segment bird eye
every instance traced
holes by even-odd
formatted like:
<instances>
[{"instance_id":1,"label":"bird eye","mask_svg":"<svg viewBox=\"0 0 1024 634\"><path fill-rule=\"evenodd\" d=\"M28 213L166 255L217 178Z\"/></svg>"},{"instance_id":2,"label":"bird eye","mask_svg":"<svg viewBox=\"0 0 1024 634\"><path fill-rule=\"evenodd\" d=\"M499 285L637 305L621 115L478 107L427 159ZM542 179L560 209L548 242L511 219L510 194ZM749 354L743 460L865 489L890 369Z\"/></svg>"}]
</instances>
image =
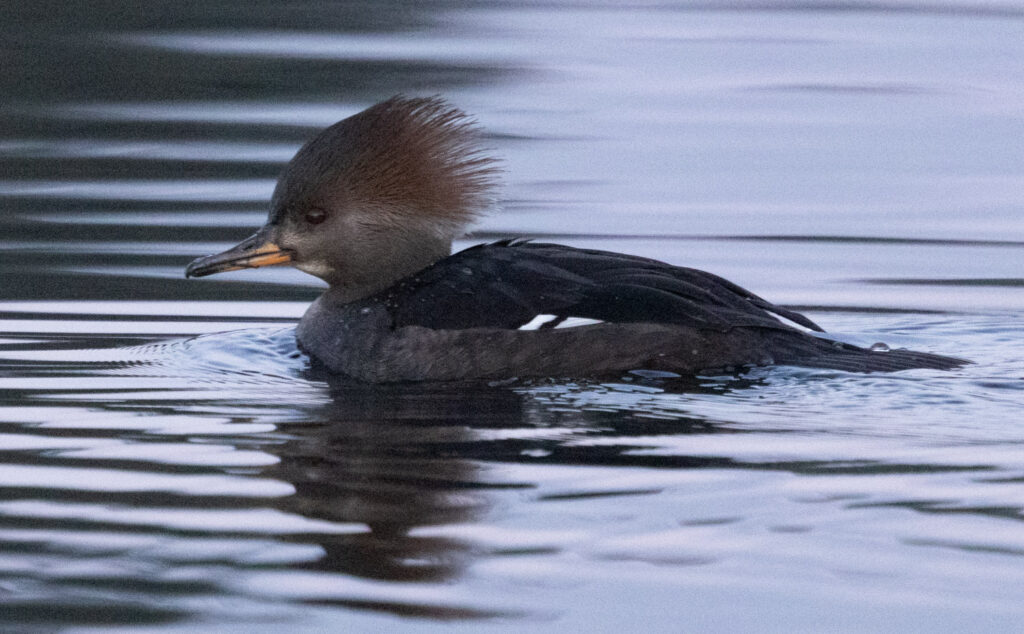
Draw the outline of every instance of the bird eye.
<instances>
[{"instance_id":1,"label":"bird eye","mask_svg":"<svg viewBox=\"0 0 1024 634\"><path fill-rule=\"evenodd\" d=\"M319 224L325 221L327 217L327 212L319 208L312 208L307 210L304 217L305 221L310 224L315 225Z\"/></svg>"}]
</instances>

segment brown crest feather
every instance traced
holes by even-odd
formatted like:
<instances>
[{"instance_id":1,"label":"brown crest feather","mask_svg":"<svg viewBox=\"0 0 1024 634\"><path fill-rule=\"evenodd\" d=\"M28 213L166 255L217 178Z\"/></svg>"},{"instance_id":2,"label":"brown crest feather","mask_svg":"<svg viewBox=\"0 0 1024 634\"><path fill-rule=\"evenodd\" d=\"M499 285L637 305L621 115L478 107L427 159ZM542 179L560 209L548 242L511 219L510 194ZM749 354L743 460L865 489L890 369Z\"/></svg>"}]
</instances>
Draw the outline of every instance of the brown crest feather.
<instances>
[{"instance_id":1,"label":"brown crest feather","mask_svg":"<svg viewBox=\"0 0 1024 634\"><path fill-rule=\"evenodd\" d=\"M274 193L271 221L291 207L317 205L370 209L383 214L421 213L446 224L464 225L489 206L499 171L496 160L486 155L478 144L479 132L474 120L439 97L415 98L396 96L330 126L304 145L289 164Z\"/></svg>"}]
</instances>

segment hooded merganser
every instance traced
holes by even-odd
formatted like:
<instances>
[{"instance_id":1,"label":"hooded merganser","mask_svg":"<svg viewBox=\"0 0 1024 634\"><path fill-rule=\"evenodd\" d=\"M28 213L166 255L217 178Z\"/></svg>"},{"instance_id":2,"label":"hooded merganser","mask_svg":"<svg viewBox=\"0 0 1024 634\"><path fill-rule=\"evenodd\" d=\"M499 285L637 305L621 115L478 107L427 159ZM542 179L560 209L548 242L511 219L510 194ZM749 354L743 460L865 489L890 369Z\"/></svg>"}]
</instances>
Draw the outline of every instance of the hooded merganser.
<instances>
[{"instance_id":1,"label":"hooded merganser","mask_svg":"<svg viewBox=\"0 0 1024 634\"><path fill-rule=\"evenodd\" d=\"M542 377L591 377L645 368L691 375L707 370L773 363L866 372L924 368L947 369L963 365L963 360L905 350L873 351L815 336L781 321L778 316L812 331L824 331L805 316L773 304L714 274L630 255L513 239L479 245L451 255L451 243L488 204L498 171L495 162L479 149L477 126L465 114L439 98L392 98L332 125L305 144L287 166L274 191L268 222L253 236L225 252L195 260L187 267L186 277L287 263L326 281L330 288L309 307L295 331L300 347L332 372L371 382Z\"/></svg>"}]
</instances>

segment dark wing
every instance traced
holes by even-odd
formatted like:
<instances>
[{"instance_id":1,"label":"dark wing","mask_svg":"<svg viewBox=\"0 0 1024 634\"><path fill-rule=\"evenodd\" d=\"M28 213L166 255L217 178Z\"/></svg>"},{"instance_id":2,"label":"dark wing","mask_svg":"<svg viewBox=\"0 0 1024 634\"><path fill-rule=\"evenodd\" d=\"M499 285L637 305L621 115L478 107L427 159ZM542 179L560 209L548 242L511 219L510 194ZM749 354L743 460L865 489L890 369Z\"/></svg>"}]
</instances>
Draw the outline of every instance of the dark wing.
<instances>
[{"instance_id":1,"label":"dark wing","mask_svg":"<svg viewBox=\"0 0 1024 634\"><path fill-rule=\"evenodd\" d=\"M415 325L438 329L460 329L478 327L515 329L533 322L538 315L557 316L541 327L550 327L572 316L608 322L639 322L670 323L723 331L739 326L786 328L772 313L819 332L823 330L801 314L778 307L732 283L710 273L629 255L540 243L505 241L466 249L393 286L377 297L390 307L395 327Z\"/></svg>"}]
</instances>

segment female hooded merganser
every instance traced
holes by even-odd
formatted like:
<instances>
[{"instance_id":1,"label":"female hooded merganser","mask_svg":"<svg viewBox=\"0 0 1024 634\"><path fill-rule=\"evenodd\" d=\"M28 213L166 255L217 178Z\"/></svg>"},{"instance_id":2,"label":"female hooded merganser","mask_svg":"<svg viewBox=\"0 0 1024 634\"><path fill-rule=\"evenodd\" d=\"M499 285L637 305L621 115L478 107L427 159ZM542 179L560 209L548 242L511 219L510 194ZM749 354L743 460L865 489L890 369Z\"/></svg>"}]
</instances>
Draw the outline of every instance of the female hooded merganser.
<instances>
[{"instance_id":1,"label":"female hooded merganser","mask_svg":"<svg viewBox=\"0 0 1024 634\"><path fill-rule=\"evenodd\" d=\"M197 277L225 271L288 263L327 282L330 288L310 306L296 329L300 347L333 372L370 382L598 376L638 369L666 370L681 374L772 363L867 372L921 368L950 369L965 361L906 350L877 352L825 339L785 324L777 316L819 333L823 330L802 314L779 307L716 275L631 255L515 240L479 245L451 255L452 242L488 203L497 173L495 162L479 150L477 127L465 114L440 99L395 97L332 125L305 144L287 166L274 191L268 222L254 235L226 252L194 260L185 275Z\"/></svg>"}]
</instances>

